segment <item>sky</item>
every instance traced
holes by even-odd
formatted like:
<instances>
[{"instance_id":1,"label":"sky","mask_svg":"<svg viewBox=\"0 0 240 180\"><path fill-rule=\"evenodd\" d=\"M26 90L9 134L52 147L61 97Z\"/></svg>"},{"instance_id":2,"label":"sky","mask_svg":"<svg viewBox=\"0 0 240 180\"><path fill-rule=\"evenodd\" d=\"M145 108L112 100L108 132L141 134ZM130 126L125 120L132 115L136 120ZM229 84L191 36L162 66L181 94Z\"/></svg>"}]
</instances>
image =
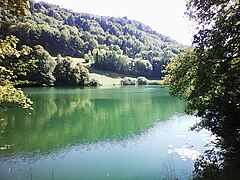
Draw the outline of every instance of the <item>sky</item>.
<instances>
[{"instance_id":1,"label":"sky","mask_svg":"<svg viewBox=\"0 0 240 180\"><path fill-rule=\"evenodd\" d=\"M76 12L80 12L103 16L124 17L126 16L128 19L135 20L139 21L150 26L154 30L179 42L186 45L190 45L192 41L193 33L193 28L192 24L184 14L186 10L185 6L186 0L43 0L44 1L53 4L58 5L64 8L71 9ZM36 0L37 2L42 0Z\"/></svg>"}]
</instances>

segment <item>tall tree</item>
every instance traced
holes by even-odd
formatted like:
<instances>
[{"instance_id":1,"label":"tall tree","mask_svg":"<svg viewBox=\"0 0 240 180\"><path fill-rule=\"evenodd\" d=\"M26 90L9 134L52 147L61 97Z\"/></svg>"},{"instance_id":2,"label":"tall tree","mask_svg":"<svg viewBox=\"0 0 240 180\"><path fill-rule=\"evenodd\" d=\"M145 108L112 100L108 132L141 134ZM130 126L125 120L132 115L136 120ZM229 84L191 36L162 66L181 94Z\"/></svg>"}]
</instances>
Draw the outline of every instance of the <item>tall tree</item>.
<instances>
[{"instance_id":1,"label":"tall tree","mask_svg":"<svg viewBox=\"0 0 240 180\"><path fill-rule=\"evenodd\" d=\"M2 66L0 66L0 107L4 108L10 103L16 103L23 107L27 108L31 107L31 103L30 99L25 96L23 92L18 89L14 87L14 83L11 81L13 77L13 73L9 70ZM16 57L20 56L21 53L25 53L17 50L16 47L18 40L16 37L12 36L8 36L4 39L0 39L0 62L2 63L7 59L6 57L16 56ZM27 0L0 0L1 7L6 9L15 16L23 16L27 13L29 4L28 6L29 1Z\"/></svg>"},{"instance_id":2,"label":"tall tree","mask_svg":"<svg viewBox=\"0 0 240 180\"><path fill-rule=\"evenodd\" d=\"M216 147L220 148L220 151L208 151L207 155L197 162L195 167L196 179L237 179L240 175L240 96L240 13L240 4L239 0L219 0L215 1L209 0L188 0L187 5L187 13L191 19L195 20L199 25L199 32L194 36L193 47L194 48L180 55L167 66L167 70L169 74L165 79L170 85L172 94L176 95L186 100L188 104L187 110L194 113L202 118L200 123L196 125L196 128L205 128L212 131L217 136Z\"/></svg>"}]
</instances>

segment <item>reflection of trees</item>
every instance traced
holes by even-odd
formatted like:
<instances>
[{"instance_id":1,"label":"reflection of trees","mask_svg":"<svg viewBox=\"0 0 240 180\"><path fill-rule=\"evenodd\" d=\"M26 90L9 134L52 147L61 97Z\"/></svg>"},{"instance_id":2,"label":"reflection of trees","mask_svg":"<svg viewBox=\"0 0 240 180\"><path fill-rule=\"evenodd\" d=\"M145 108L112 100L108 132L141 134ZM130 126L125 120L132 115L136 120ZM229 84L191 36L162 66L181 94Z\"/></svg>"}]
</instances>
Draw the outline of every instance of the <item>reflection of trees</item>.
<instances>
[{"instance_id":1,"label":"reflection of trees","mask_svg":"<svg viewBox=\"0 0 240 180\"><path fill-rule=\"evenodd\" d=\"M165 120L170 116L176 112L181 112L184 108L184 103L170 96L166 92L159 97L159 93L154 93L150 91L136 93L134 88L124 89L82 89L55 89L37 89L29 92L30 96L34 102L34 110L30 115L21 109L11 109L11 112L4 114L8 124L5 129L6 133L3 134L3 140L0 140L1 144L15 144L5 153L11 153L15 151L27 151L34 152L38 150L42 153L46 153L72 145L86 143L91 143L103 140L121 140L142 132L148 128L158 119ZM145 88L137 88L144 90Z\"/></svg>"}]
</instances>

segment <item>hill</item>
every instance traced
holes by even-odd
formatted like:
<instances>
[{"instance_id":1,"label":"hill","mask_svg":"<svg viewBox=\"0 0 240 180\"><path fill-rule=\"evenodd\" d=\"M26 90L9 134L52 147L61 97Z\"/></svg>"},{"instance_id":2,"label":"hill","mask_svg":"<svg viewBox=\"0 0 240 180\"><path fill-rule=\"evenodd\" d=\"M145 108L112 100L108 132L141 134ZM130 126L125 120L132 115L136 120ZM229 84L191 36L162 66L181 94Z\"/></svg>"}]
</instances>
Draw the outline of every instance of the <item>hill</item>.
<instances>
[{"instance_id":1,"label":"hill","mask_svg":"<svg viewBox=\"0 0 240 180\"><path fill-rule=\"evenodd\" d=\"M185 47L181 44L153 30L148 26L138 21L130 20L126 17L121 18L100 16L76 12L54 5L43 2L37 2L31 1L30 6L31 15L27 16L22 22L15 24L11 23L13 18L6 12L1 11L1 23L0 32L1 36L14 35L20 39L20 45L27 45L31 47L36 45L40 45L49 52L52 57L58 55L75 57L84 59L97 69L102 70L112 71L128 75L149 77L154 78L158 78L162 75L161 71L166 63L177 54L183 51Z\"/></svg>"}]
</instances>

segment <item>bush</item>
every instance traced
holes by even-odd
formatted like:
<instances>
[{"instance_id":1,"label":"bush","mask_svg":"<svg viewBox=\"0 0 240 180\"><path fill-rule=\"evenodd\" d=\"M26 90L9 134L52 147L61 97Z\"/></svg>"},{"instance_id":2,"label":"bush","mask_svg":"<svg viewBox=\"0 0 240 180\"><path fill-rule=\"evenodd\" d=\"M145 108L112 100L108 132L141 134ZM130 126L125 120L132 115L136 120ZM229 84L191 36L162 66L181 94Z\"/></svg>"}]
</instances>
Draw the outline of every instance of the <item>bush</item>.
<instances>
[{"instance_id":1,"label":"bush","mask_svg":"<svg viewBox=\"0 0 240 180\"><path fill-rule=\"evenodd\" d=\"M149 84L149 80L147 78L143 77L138 77L137 80L137 84L140 85L145 85Z\"/></svg>"},{"instance_id":2,"label":"bush","mask_svg":"<svg viewBox=\"0 0 240 180\"><path fill-rule=\"evenodd\" d=\"M121 80L121 85L137 85L137 79L136 78L126 77L125 78Z\"/></svg>"},{"instance_id":3,"label":"bush","mask_svg":"<svg viewBox=\"0 0 240 180\"><path fill-rule=\"evenodd\" d=\"M90 79L89 81L85 82L85 84L83 85L88 86L100 86L101 85L98 80L94 79Z\"/></svg>"},{"instance_id":4,"label":"bush","mask_svg":"<svg viewBox=\"0 0 240 180\"><path fill-rule=\"evenodd\" d=\"M56 78L56 84L54 85L69 85L80 86L84 86L89 80L89 71L83 65L79 64L75 65L77 66L72 65L72 59L69 57L64 58L64 59L59 56L56 60L57 62L56 68L55 69L54 74Z\"/></svg>"},{"instance_id":5,"label":"bush","mask_svg":"<svg viewBox=\"0 0 240 180\"><path fill-rule=\"evenodd\" d=\"M148 85L150 82L147 78L143 77L134 78L128 77L126 77L121 80L121 85Z\"/></svg>"}]
</instances>

